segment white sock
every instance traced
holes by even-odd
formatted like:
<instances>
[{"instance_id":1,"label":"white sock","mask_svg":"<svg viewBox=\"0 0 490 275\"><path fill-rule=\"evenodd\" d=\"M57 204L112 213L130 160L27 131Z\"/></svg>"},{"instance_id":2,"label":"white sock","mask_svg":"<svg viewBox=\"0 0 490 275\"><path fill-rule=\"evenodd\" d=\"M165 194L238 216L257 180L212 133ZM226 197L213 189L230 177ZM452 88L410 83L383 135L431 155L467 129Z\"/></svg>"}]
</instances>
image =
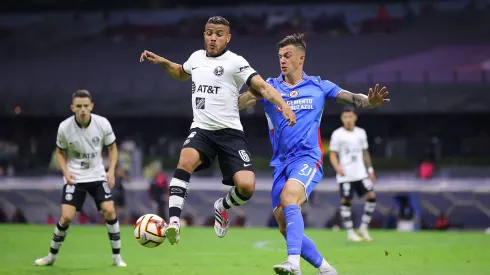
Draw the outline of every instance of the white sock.
<instances>
[{"instance_id":1,"label":"white sock","mask_svg":"<svg viewBox=\"0 0 490 275\"><path fill-rule=\"evenodd\" d=\"M170 217L170 221L169 219L170 224L174 223L178 223L176 224L180 225L180 218L175 216L174 217Z\"/></svg>"},{"instance_id":2,"label":"white sock","mask_svg":"<svg viewBox=\"0 0 490 275\"><path fill-rule=\"evenodd\" d=\"M318 268L320 271L329 270L333 267L324 259L323 259L321 264L319 268Z\"/></svg>"},{"instance_id":3,"label":"white sock","mask_svg":"<svg viewBox=\"0 0 490 275\"><path fill-rule=\"evenodd\" d=\"M288 258L288 262L289 262L295 266L298 267L300 266L300 255L289 255Z\"/></svg>"}]
</instances>

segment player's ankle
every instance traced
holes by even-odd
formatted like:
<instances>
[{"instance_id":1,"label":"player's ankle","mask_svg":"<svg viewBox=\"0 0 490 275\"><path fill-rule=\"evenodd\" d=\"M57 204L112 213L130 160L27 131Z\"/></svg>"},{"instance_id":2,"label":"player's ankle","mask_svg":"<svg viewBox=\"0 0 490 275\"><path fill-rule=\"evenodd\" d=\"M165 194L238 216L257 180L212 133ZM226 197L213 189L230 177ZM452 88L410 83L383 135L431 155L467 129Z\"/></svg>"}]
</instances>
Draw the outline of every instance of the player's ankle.
<instances>
[{"instance_id":1,"label":"player's ankle","mask_svg":"<svg viewBox=\"0 0 490 275\"><path fill-rule=\"evenodd\" d=\"M319 271L324 271L329 270L333 267L324 259L323 258L321 265L318 267Z\"/></svg>"},{"instance_id":2,"label":"player's ankle","mask_svg":"<svg viewBox=\"0 0 490 275\"><path fill-rule=\"evenodd\" d=\"M170 216L169 223L171 224L175 224L180 225L180 218L175 216L171 217Z\"/></svg>"}]
</instances>

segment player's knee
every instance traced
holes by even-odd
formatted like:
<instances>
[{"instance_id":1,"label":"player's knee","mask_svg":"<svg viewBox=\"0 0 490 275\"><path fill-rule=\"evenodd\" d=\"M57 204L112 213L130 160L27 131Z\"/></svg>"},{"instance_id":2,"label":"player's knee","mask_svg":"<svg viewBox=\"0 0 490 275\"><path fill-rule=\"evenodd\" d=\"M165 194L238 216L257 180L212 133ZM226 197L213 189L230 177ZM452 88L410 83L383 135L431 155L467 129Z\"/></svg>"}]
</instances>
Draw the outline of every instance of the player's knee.
<instances>
[{"instance_id":1,"label":"player's knee","mask_svg":"<svg viewBox=\"0 0 490 275\"><path fill-rule=\"evenodd\" d=\"M237 188L240 194L250 199L253 195L255 190L255 175L253 172L247 171L242 171L235 173L235 174L233 178L235 185Z\"/></svg>"},{"instance_id":2,"label":"player's knee","mask_svg":"<svg viewBox=\"0 0 490 275\"><path fill-rule=\"evenodd\" d=\"M255 182L253 181L243 181L245 182L237 183L237 188L240 194L248 198L250 198L253 196L255 189Z\"/></svg>"},{"instance_id":3,"label":"player's knee","mask_svg":"<svg viewBox=\"0 0 490 275\"><path fill-rule=\"evenodd\" d=\"M196 168L202 163L200 155L198 151L194 149L188 148L184 148L181 153L177 168L180 169L184 170L190 173L193 173Z\"/></svg>"},{"instance_id":4,"label":"player's knee","mask_svg":"<svg viewBox=\"0 0 490 275\"><path fill-rule=\"evenodd\" d=\"M349 207L351 206L351 200L346 198L341 198L341 205Z\"/></svg>"},{"instance_id":5,"label":"player's knee","mask_svg":"<svg viewBox=\"0 0 490 275\"><path fill-rule=\"evenodd\" d=\"M116 218L116 212L114 208L115 207L105 207L101 209L102 214L106 220L112 220Z\"/></svg>"},{"instance_id":6,"label":"player's knee","mask_svg":"<svg viewBox=\"0 0 490 275\"><path fill-rule=\"evenodd\" d=\"M70 215L66 214L62 214L60 218L60 221L61 225L66 226L68 226L70 224L74 217L73 217Z\"/></svg>"},{"instance_id":7,"label":"player's knee","mask_svg":"<svg viewBox=\"0 0 490 275\"><path fill-rule=\"evenodd\" d=\"M376 197L375 193L371 191L372 192L368 192L366 199L366 200L370 202L374 202L376 201Z\"/></svg>"},{"instance_id":8,"label":"player's knee","mask_svg":"<svg viewBox=\"0 0 490 275\"><path fill-rule=\"evenodd\" d=\"M306 199L304 188L303 186L298 184L294 185L286 184L286 185L281 193L280 197L281 203L284 206L297 204L295 205L301 205Z\"/></svg>"},{"instance_id":9,"label":"player's knee","mask_svg":"<svg viewBox=\"0 0 490 275\"><path fill-rule=\"evenodd\" d=\"M199 165L198 166L198 161L196 161L192 159L181 159L178 164L177 168L180 169L181 169L190 173L194 172L194 171Z\"/></svg>"}]
</instances>

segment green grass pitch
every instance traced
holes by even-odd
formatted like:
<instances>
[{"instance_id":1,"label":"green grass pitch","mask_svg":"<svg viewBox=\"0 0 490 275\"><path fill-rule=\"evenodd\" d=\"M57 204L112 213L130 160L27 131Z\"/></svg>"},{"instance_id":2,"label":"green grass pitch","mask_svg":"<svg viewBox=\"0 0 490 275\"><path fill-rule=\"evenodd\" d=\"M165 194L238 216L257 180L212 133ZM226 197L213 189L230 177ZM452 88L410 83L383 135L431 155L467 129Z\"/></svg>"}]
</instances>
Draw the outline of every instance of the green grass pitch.
<instances>
[{"instance_id":1,"label":"green grass pitch","mask_svg":"<svg viewBox=\"0 0 490 275\"><path fill-rule=\"evenodd\" d=\"M171 246L166 242L159 247L151 249L140 246L134 239L132 228L122 227L122 254L128 265L127 269L112 267L111 251L105 226L71 226L67 238L53 267L37 267L32 264L35 259L47 255L53 231L52 226L20 225L1 225L0 230L0 275L44 274L76 275L83 274L101 275L106 274L162 275L171 274L187 275L208 274L212 275L249 274L259 275L273 274L272 266L286 259L285 241L275 229L244 228L231 228L225 238L221 239L216 237L212 228L182 228L180 244ZM328 261L338 269L340 275L477 275L490 274L490 237L482 232L432 232L402 233L382 231L372 231L373 243L348 243L344 231L335 232L328 230L307 230L306 232L315 242ZM317 274L315 269L302 260L303 275Z\"/></svg>"}]
</instances>

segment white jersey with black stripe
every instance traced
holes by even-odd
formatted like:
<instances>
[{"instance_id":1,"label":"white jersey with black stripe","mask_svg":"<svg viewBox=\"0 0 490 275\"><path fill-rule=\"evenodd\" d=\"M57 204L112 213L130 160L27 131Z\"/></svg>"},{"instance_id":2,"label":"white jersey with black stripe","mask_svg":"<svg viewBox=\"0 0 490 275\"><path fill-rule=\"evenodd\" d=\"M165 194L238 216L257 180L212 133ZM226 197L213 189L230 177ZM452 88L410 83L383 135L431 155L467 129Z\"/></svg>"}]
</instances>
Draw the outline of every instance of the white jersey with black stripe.
<instances>
[{"instance_id":1,"label":"white jersey with black stripe","mask_svg":"<svg viewBox=\"0 0 490 275\"><path fill-rule=\"evenodd\" d=\"M205 50L198 50L192 54L182 67L183 71L192 76L192 97L193 121L191 128L199 128L207 130L218 130L228 128L239 130L243 130L240 120L238 102L239 93L244 84L250 85L250 80L257 73L244 58L226 49L220 56L208 57Z\"/></svg>"},{"instance_id":2,"label":"white jersey with black stripe","mask_svg":"<svg viewBox=\"0 0 490 275\"><path fill-rule=\"evenodd\" d=\"M56 143L57 147L67 152L67 167L73 178L76 183L92 182L97 181L107 181L106 174L102 159L102 150L104 145L107 146L113 144L116 138L109 121L104 117L92 113L87 127L82 128L76 120L74 115L60 123L58 130L57 139Z\"/></svg>"}]
</instances>

